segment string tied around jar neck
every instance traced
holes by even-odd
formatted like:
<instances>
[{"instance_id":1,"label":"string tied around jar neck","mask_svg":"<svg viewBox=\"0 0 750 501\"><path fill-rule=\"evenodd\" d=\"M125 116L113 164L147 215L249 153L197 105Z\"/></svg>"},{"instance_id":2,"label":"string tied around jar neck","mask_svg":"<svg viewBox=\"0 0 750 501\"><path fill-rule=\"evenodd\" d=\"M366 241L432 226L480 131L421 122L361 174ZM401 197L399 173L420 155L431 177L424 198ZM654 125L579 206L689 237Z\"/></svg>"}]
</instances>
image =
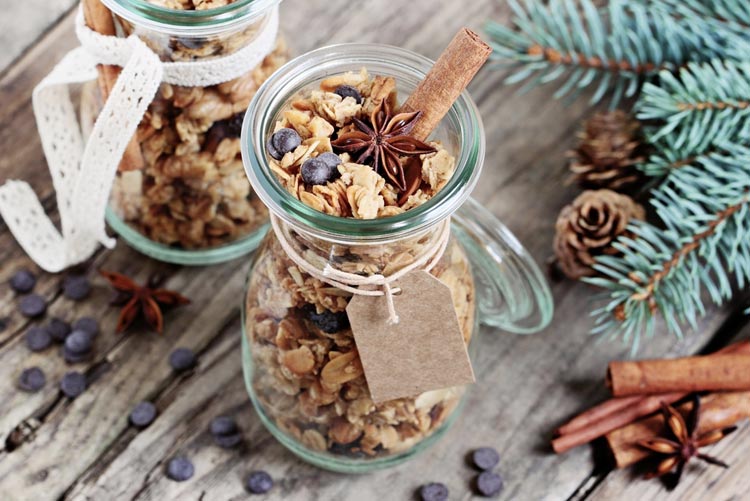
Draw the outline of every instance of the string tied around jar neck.
<instances>
[{"instance_id":1,"label":"string tied around jar neck","mask_svg":"<svg viewBox=\"0 0 750 501\"><path fill-rule=\"evenodd\" d=\"M81 8L76 19L76 30L81 46L71 50L33 90L32 103L39 134L54 186L61 223L61 232L57 229L29 184L23 181L10 180L0 187L0 214L19 243L31 258L43 269L49 272L57 272L88 259L101 244L111 249L116 241L107 235L104 220L106 208L119 163L124 153L162 82L188 87L217 85L234 79L251 71L273 50L278 31L278 5L269 11L269 18L251 43L231 54L207 60L180 62L163 62L136 34L126 38L99 34L86 26ZM96 80L98 64L121 66L122 70L87 139L82 136L80 124L68 90L69 85Z\"/></svg>"},{"instance_id":2,"label":"string tied around jar neck","mask_svg":"<svg viewBox=\"0 0 750 501\"><path fill-rule=\"evenodd\" d=\"M355 295L372 296L385 296L389 322L394 325L400 322L394 303L394 295L400 292L400 288L394 286L400 278L413 271L418 270L431 271L441 259L447 247L450 237L450 217L439 223L438 235L414 261L395 272L387 276L380 274L373 274L365 276L336 269L328 262L322 269L309 261L299 252L295 249L288 236L287 232L282 229L280 219L271 213L270 218L272 229L281 247L291 260L301 269L313 277L327 284Z\"/></svg>"}]
</instances>

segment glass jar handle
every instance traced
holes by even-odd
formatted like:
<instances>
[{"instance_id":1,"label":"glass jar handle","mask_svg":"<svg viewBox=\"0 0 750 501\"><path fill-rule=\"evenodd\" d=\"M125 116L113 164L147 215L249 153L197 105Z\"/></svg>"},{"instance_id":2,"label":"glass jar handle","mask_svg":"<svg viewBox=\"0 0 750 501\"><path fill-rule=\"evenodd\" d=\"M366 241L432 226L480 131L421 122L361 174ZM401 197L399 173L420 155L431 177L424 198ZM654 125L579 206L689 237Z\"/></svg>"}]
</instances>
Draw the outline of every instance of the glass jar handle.
<instances>
[{"instance_id":1,"label":"glass jar handle","mask_svg":"<svg viewBox=\"0 0 750 501\"><path fill-rule=\"evenodd\" d=\"M479 317L481 323L519 334L530 334L543 329L549 324L553 314L553 299L547 282L534 260L513 234L491 213L470 197L453 216L452 232L465 249L473 268Z\"/></svg>"}]
</instances>

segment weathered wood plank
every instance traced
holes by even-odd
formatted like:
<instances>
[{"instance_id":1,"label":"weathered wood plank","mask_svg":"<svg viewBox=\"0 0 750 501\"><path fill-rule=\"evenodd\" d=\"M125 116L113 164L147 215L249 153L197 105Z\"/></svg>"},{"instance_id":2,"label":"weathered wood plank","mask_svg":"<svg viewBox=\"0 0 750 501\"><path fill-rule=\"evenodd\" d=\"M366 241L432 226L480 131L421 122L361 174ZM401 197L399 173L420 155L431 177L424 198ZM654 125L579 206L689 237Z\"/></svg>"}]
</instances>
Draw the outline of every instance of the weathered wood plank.
<instances>
[{"instance_id":1,"label":"weathered wood plank","mask_svg":"<svg viewBox=\"0 0 750 501\"><path fill-rule=\"evenodd\" d=\"M475 366L479 381L470 393L464 414L437 447L401 467L365 476L349 477L321 472L293 458L263 430L247 399L239 366L237 301L241 294L247 259L221 266L176 270L168 283L192 297L195 304L171 316L168 332L164 339L137 332L121 338L111 334L116 312L105 309L106 294L76 306L61 298L52 305L52 313L75 318L85 313L99 314L106 329L98 341L96 363L84 366L97 376L90 390L71 403L57 398L54 383L67 368L55 354L44 354L23 362L44 365L50 381L41 396L18 395L13 370L20 371L19 360L29 357L19 339L23 324L15 324L0 351L0 400L13 409L12 416L0 417L0 432L6 433L21 422L42 414L43 420L31 440L12 452L0 454L0 489L22 499L72 498L93 499L137 496L141 499L243 499L242 478L250 469L266 468L281 482L271 499L408 499L419 484L433 479L447 483L454 497L468 497L468 485L474 473L463 464L463 456L472 446L495 445L503 455L501 466L507 485L503 499L567 499L588 476L593 466L585 447L558 458L546 451L549 433L562 419L605 396L601 382L608 359L624 356L628 348L612 344L594 344L587 335L589 287L562 282L553 286L558 312L553 326L536 336L519 337L484 329ZM503 74L485 69L470 88L483 114L488 138L488 160L476 196L512 228L541 263L549 253L555 215L574 195L576 189L565 186L564 152L570 145L580 117L588 112L582 102L568 108L552 101L544 88L520 98L501 84ZM500 19L507 15L507 5L487 0L467 3L443 1L395 8L388 0L322 1L287 0L282 7L282 23L293 50L299 53L321 45L355 40L401 45L435 58L462 24L479 29L488 16ZM51 191L28 100L31 88L74 42L70 15L5 74L0 84L0 97L6 105L0 112L0 148L7 153L0 161L0 182L7 176L30 179L38 193L49 200ZM223 411L238 415L250 446L232 453L215 448L205 432L208 420ZM720 312L708 318L698 333L679 343L667 335L655 339L640 355L695 352L709 337L726 316ZM144 277L159 265L121 246L115 252L102 254L95 264ZM187 378L174 378L165 359L175 345L204 350L199 371ZM127 413L135 401L154 398L162 415L150 428L137 434L126 426ZM177 452L187 453L196 463L197 477L181 485L167 480L162 475L163 462ZM0 279L7 277L24 258L3 227L0 244L7 242L13 259L0 264ZM39 290L54 295L59 278L45 276ZM0 316L12 307L12 296L0 296ZM310 15L327 22L309 24Z\"/></svg>"},{"instance_id":2,"label":"weathered wood plank","mask_svg":"<svg viewBox=\"0 0 750 501\"><path fill-rule=\"evenodd\" d=\"M4 6L4 13L0 18L0 45L3 49L0 53L0 74L17 58L26 50L35 43L41 34L56 24L58 20L74 7L78 0L26 0L12 5L12 11L8 12L9 5Z\"/></svg>"}]
</instances>

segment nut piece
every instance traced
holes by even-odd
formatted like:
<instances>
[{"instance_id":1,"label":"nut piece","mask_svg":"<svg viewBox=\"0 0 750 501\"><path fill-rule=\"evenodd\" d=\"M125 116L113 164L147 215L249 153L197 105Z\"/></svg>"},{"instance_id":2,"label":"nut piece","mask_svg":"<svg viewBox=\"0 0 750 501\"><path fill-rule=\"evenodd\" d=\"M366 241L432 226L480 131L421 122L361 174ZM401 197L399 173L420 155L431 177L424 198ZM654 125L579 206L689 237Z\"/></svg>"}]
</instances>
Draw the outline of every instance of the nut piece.
<instances>
[{"instance_id":1,"label":"nut piece","mask_svg":"<svg viewBox=\"0 0 750 501\"><path fill-rule=\"evenodd\" d=\"M290 351L282 352L281 356L282 360L282 364L292 372L298 375L302 375L311 372L315 365L315 359L310 349L306 346L300 346L302 347Z\"/></svg>"},{"instance_id":2,"label":"nut piece","mask_svg":"<svg viewBox=\"0 0 750 501\"><path fill-rule=\"evenodd\" d=\"M324 367L321 373L322 381L327 384L343 384L353 380L363 375L363 369L356 349L349 352L333 357L336 352L331 352L329 355L331 359Z\"/></svg>"}]
</instances>

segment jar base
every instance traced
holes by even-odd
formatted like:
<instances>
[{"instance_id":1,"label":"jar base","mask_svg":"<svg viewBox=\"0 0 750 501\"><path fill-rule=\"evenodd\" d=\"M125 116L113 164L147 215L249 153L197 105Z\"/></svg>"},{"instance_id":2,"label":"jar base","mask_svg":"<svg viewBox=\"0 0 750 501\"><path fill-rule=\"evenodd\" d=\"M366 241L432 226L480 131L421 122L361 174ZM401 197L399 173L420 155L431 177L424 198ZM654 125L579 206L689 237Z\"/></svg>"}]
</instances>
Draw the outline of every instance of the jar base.
<instances>
[{"instance_id":1,"label":"jar base","mask_svg":"<svg viewBox=\"0 0 750 501\"><path fill-rule=\"evenodd\" d=\"M265 236L270 224L265 224L257 229L248 236L221 246L203 249L180 249L155 242L137 231L121 219L109 206L106 211L106 222L129 246L147 256L160 261L178 265L195 266L218 264L249 254L257 248Z\"/></svg>"},{"instance_id":2,"label":"jar base","mask_svg":"<svg viewBox=\"0 0 750 501\"><path fill-rule=\"evenodd\" d=\"M429 436L405 452L388 457L363 459L337 458L329 454L319 453L304 447L297 441L281 431L265 413L260 405L252 384L253 363L243 317L242 326L242 342L243 374L246 388L256 413L265 427L275 439L295 455L304 461L322 469L339 473L361 474L398 465L414 457L434 445L445 433L461 412L465 401L465 394L460 400L456 409L448 416L443 424Z\"/></svg>"}]
</instances>

